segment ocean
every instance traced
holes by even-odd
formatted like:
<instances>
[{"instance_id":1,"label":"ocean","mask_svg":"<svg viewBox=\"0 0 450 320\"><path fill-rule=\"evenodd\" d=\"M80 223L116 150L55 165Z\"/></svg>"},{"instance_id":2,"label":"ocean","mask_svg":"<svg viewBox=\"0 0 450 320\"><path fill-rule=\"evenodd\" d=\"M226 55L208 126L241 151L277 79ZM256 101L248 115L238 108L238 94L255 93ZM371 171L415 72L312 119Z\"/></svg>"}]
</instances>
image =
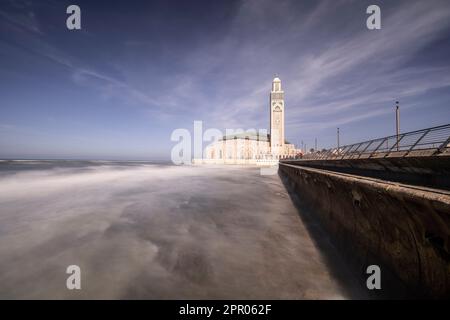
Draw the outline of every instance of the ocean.
<instances>
[{"instance_id":1,"label":"ocean","mask_svg":"<svg viewBox=\"0 0 450 320\"><path fill-rule=\"evenodd\" d=\"M332 244L316 225L299 211L279 175L261 176L257 167L231 166L177 166L166 163L101 161L0 161L0 299L230 299L338 299L367 297L357 284L358 276L352 274L336 253ZM81 274L81 290L68 290L65 284L69 275L65 272L70 265L80 266Z\"/></svg>"}]
</instances>

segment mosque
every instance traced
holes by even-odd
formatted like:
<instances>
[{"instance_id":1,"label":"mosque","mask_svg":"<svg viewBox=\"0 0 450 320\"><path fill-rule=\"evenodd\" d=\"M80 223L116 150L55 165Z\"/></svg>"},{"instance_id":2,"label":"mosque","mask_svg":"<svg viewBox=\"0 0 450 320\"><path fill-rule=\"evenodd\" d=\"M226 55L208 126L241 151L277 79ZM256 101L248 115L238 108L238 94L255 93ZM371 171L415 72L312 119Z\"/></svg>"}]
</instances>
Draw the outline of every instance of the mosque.
<instances>
[{"instance_id":1,"label":"mosque","mask_svg":"<svg viewBox=\"0 0 450 320\"><path fill-rule=\"evenodd\" d=\"M292 144L285 140L285 112L284 91L282 90L281 81L277 76L272 80L272 86L270 94L270 131L263 134L259 132L246 132L225 136L209 145L205 149L203 163L232 164L261 164L277 162L280 159L296 157L301 151Z\"/></svg>"}]
</instances>

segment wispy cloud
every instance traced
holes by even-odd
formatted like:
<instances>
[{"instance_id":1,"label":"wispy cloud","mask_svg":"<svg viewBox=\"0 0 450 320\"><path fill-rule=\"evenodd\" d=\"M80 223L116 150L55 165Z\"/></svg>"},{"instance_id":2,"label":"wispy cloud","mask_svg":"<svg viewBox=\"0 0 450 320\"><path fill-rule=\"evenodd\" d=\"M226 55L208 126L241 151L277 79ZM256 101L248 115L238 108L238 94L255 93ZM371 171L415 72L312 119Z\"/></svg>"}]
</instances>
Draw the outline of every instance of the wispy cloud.
<instances>
[{"instance_id":1,"label":"wispy cloud","mask_svg":"<svg viewBox=\"0 0 450 320\"><path fill-rule=\"evenodd\" d=\"M314 122L314 117L326 115L333 118L335 114L346 112L341 124L366 118L370 115L384 113L379 111L369 111L363 107L422 93L435 88L450 86L449 66L432 67L425 65L408 66L408 62L422 49L448 29L450 18L450 7L440 0L432 4L421 2L407 2L384 11L383 28L380 32L370 32L362 25L350 34L337 31L329 38L323 39L322 44L315 47L316 55L311 55L300 46L283 64L279 63L280 68L288 71L285 77L288 87L293 89L288 91L290 122L299 122L306 115ZM323 3L309 13L304 22L298 24L303 28L314 26L319 22L329 21L330 16L337 13L324 10ZM239 112L259 112L242 106ZM286 11L283 15L288 18L299 13ZM288 38L292 35L281 35L277 39ZM341 2L341 11L349 3ZM314 34L314 29L301 31ZM329 121L330 126L336 125L336 121ZM261 52L258 48L254 48L254 52Z\"/></svg>"},{"instance_id":2,"label":"wispy cloud","mask_svg":"<svg viewBox=\"0 0 450 320\"><path fill-rule=\"evenodd\" d=\"M312 124L320 117L326 116L334 120L317 127L336 126L336 114L344 115L340 124L356 121L387 112L369 109L377 104L390 102L403 97L418 95L432 89L449 86L448 65L434 67L427 64L407 65L420 51L449 29L450 7L443 1L434 1L432 5L422 2L401 2L395 5L383 6L383 28L379 31L369 31L365 26L366 13L361 11L357 24L353 18L347 27L343 21L354 3L346 1L322 2L301 12L291 1L284 2L274 10L267 10L271 6L270 2L256 2L248 1L242 4L225 34L215 42L208 42L187 52L185 59L192 84L189 93L200 109L204 111L205 118L225 126L254 125L255 121L266 124L267 97L271 78L275 72L280 72L285 85L288 89L287 94L290 122L302 123L306 115ZM214 83L216 90L213 96L203 100L200 94L205 78L209 79L216 73ZM335 19L344 27L335 29L322 39L316 29L322 24L328 24ZM175 92L173 96L175 103L180 103Z\"/></svg>"},{"instance_id":3,"label":"wispy cloud","mask_svg":"<svg viewBox=\"0 0 450 320\"><path fill-rule=\"evenodd\" d=\"M286 94L287 135L295 137L309 133L316 135L333 127L368 122L392 111L392 104L396 99L413 101L418 111L422 95L450 86L450 62L440 55L450 51L450 5L445 0L419 1L381 1L382 30L370 31L365 27L367 1L289 1L249 0L228 4L227 10L212 9L210 14L200 19L198 7L178 16L180 10L163 5L164 10L149 9L146 2L137 1L128 12L122 12L120 0L107 10L102 10L93 2L82 2L83 28L80 33L64 33L64 5L56 1L19 1L0 7L0 53L3 62L0 67L11 72L13 62L20 66L20 60L35 62L40 73L26 71L22 77L39 78L39 74L54 74L57 69L63 77L54 76L54 83L64 82L76 96L92 102L91 110L97 109L96 103L118 105L124 119L135 113L146 114L157 122L164 122L167 132L178 126L190 126L193 120L203 120L209 128L268 128L268 94L274 73L280 74ZM57 7L55 20L44 19L39 6ZM116 22L105 28L104 19Z\"/></svg>"},{"instance_id":4,"label":"wispy cloud","mask_svg":"<svg viewBox=\"0 0 450 320\"><path fill-rule=\"evenodd\" d=\"M0 131L7 131L12 130L16 127L15 126L10 124L0 123Z\"/></svg>"}]
</instances>

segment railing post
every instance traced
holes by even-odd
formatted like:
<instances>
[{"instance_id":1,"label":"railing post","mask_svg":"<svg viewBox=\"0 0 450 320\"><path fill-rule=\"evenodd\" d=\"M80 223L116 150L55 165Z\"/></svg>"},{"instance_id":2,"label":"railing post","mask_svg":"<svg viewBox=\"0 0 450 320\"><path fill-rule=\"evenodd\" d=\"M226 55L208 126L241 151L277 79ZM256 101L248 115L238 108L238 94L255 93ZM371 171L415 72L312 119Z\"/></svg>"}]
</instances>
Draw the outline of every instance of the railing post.
<instances>
[{"instance_id":1,"label":"railing post","mask_svg":"<svg viewBox=\"0 0 450 320\"><path fill-rule=\"evenodd\" d=\"M343 153L341 158L339 159L343 159L348 152L348 151L352 149L355 144L348 146L344 146L343 150L345 150L345 152Z\"/></svg>"},{"instance_id":2,"label":"railing post","mask_svg":"<svg viewBox=\"0 0 450 320\"><path fill-rule=\"evenodd\" d=\"M450 136L449 136L446 141L439 146L437 150L434 154L439 153L445 152L444 151L444 149L448 146L446 145L450 144Z\"/></svg>"},{"instance_id":3,"label":"railing post","mask_svg":"<svg viewBox=\"0 0 450 320\"><path fill-rule=\"evenodd\" d=\"M387 137L383 139L380 143L369 156L370 159L376 152L385 142L386 141L387 141L389 137Z\"/></svg>"},{"instance_id":4,"label":"railing post","mask_svg":"<svg viewBox=\"0 0 450 320\"><path fill-rule=\"evenodd\" d=\"M432 130L430 129L429 129L425 131L423 135L418 139L416 141L406 153L404 156L408 155L421 140Z\"/></svg>"},{"instance_id":5,"label":"railing post","mask_svg":"<svg viewBox=\"0 0 450 320\"><path fill-rule=\"evenodd\" d=\"M373 141L370 141L367 145L358 155L358 160L361 156L368 148L375 140L371 140Z\"/></svg>"},{"instance_id":6,"label":"railing post","mask_svg":"<svg viewBox=\"0 0 450 320\"><path fill-rule=\"evenodd\" d=\"M352 154L353 152L357 152L359 148L364 142L363 142L359 144L358 145L358 146L353 150L352 151L349 156L350 156L350 160L352 158Z\"/></svg>"},{"instance_id":7,"label":"railing post","mask_svg":"<svg viewBox=\"0 0 450 320\"><path fill-rule=\"evenodd\" d=\"M396 147L397 147L397 151L399 151L399 145L400 141L404 138L403 137L407 135L407 133L403 134L402 134L400 138L397 138L397 142L389 149L385 156L386 158L392 150Z\"/></svg>"},{"instance_id":8,"label":"railing post","mask_svg":"<svg viewBox=\"0 0 450 320\"><path fill-rule=\"evenodd\" d=\"M329 153L327 155L326 159L328 160L330 156L334 155L333 154L333 151L334 149L330 149ZM335 151L337 152L339 151ZM338 149L335 149L336 150Z\"/></svg>"}]
</instances>

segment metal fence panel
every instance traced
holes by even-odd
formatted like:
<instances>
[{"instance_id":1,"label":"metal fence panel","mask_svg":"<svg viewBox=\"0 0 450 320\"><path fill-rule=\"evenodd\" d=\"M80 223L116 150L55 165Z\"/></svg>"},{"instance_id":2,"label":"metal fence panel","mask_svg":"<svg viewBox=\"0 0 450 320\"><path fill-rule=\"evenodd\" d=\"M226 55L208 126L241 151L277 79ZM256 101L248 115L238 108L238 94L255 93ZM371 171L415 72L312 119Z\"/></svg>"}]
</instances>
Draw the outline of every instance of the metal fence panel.
<instances>
[{"instance_id":1,"label":"metal fence panel","mask_svg":"<svg viewBox=\"0 0 450 320\"><path fill-rule=\"evenodd\" d=\"M445 149L450 147L450 124L446 125L438 126L400 134L361 142L349 145L341 146L339 148L333 148L304 155L303 159L319 160L338 159L349 159L359 158L363 156L370 157L382 156L386 157L395 153L400 156L405 156L415 150L431 150L435 153L442 153Z\"/></svg>"}]
</instances>

